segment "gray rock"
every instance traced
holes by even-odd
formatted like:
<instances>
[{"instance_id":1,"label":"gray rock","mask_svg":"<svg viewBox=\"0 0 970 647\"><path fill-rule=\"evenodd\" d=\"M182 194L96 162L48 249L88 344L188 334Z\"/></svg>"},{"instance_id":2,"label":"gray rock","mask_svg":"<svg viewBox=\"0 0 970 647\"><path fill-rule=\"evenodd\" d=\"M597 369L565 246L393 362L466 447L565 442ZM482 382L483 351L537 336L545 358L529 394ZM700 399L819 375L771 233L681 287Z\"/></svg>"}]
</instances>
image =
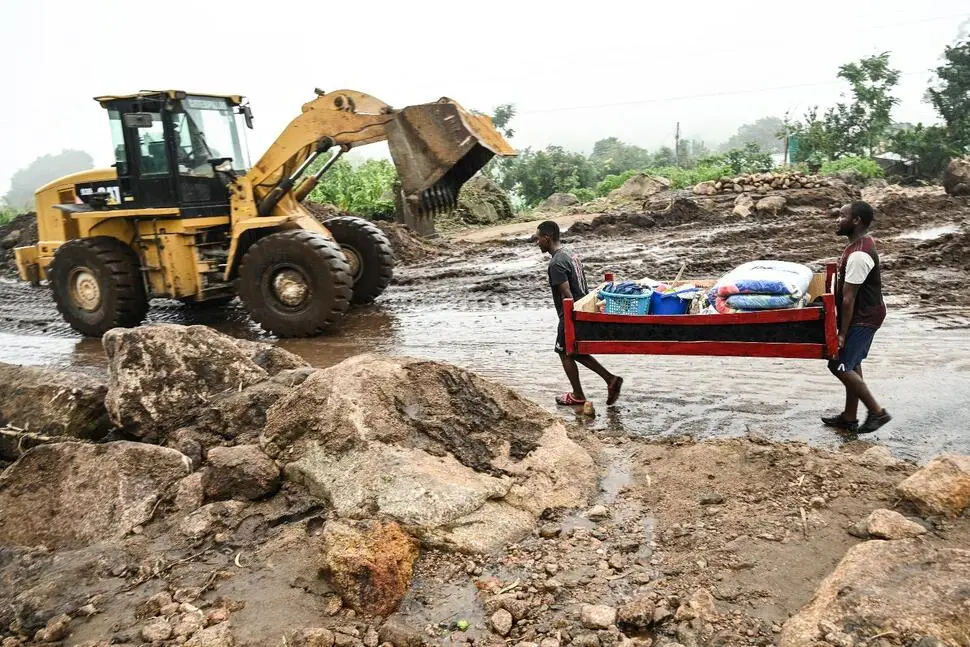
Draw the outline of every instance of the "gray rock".
<instances>
[{"instance_id":1,"label":"gray rock","mask_svg":"<svg viewBox=\"0 0 970 647\"><path fill-rule=\"evenodd\" d=\"M903 462L893 457L889 449L883 446L875 446L868 449L858 457L858 462L862 465L877 468L881 467L886 468L902 464Z\"/></svg>"},{"instance_id":2,"label":"gray rock","mask_svg":"<svg viewBox=\"0 0 970 647\"><path fill-rule=\"evenodd\" d=\"M897 492L903 497L912 502L925 513L956 517L970 505L970 456L958 455L945 455L937 457L897 486Z\"/></svg>"},{"instance_id":3,"label":"gray rock","mask_svg":"<svg viewBox=\"0 0 970 647\"><path fill-rule=\"evenodd\" d=\"M533 531L537 518L547 508L582 506L595 486L595 467L588 453L568 438L562 423L511 391L450 365L407 358L361 355L328 369L316 371L267 412L267 423L259 442L264 451L282 465L285 478L305 486L313 495L330 501L340 518L387 518L400 522L426 544L469 553L488 553ZM400 492L422 491L422 497L401 497Z\"/></svg>"},{"instance_id":4,"label":"gray rock","mask_svg":"<svg viewBox=\"0 0 970 647\"><path fill-rule=\"evenodd\" d=\"M571 644L570 642L571 647L600 647L600 642L598 636L593 633L585 633L573 637Z\"/></svg>"},{"instance_id":5,"label":"gray rock","mask_svg":"<svg viewBox=\"0 0 970 647\"><path fill-rule=\"evenodd\" d=\"M200 411L208 408L213 400L266 380L280 370L307 365L303 360L274 346L234 339L204 326L184 326L164 324L127 329L117 328L106 333L102 340L109 362L108 390L105 403L112 422L138 438L163 441L176 430L198 417Z\"/></svg>"},{"instance_id":6,"label":"gray rock","mask_svg":"<svg viewBox=\"0 0 970 647\"><path fill-rule=\"evenodd\" d=\"M638 631L647 629L653 624L655 607L653 601L645 596L641 596L619 607L617 614L617 622L622 627Z\"/></svg>"},{"instance_id":7,"label":"gray rock","mask_svg":"<svg viewBox=\"0 0 970 647\"><path fill-rule=\"evenodd\" d=\"M149 620L142 628L140 634L143 640L147 642L163 641L169 639L172 635L173 629L168 620L162 617L156 617Z\"/></svg>"},{"instance_id":8,"label":"gray rock","mask_svg":"<svg viewBox=\"0 0 970 647\"><path fill-rule=\"evenodd\" d=\"M970 550L937 548L920 539L908 539L896 541L867 541L851 547L832 574L822 581L812 601L784 624L779 643L780 647L799 647L812 644L847 626L878 626L880 631L912 636L932 635L946 643L959 644L970 631L970 615L958 610L957 600L965 600L965 591L970 589Z\"/></svg>"},{"instance_id":9,"label":"gray rock","mask_svg":"<svg viewBox=\"0 0 970 647\"><path fill-rule=\"evenodd\" d=\"M593 605L585 604L581 606L580 615L580 620L585 627L592 629L607 629L615 625L617 618L617 609L606 605Z\"/></svg>"},{"instance_id":10,"label":"gray rock","mask_svg":"<svg viewBox=\"0 0 970 647\"><path fill-rule=\"evenodd\" d=\"M381 643L391 643L397 647L421 647L424 640L424 635L421 629L410 624L406 618L398 615L391 615L384 623L378 632Z\"/></svg>"},{"instance_id":11,"label":"gray rock","mask_svg":"<svg viewBox=\"0 0 970 647\"><path fill-rule=\"evenodd\" d=\"M233 447L214 447L207 453L207 466L204 471L202 483L207 499L228 499L255 500L264 498L274 493L278 489L280 482L280 471L274 462L255 445L241 445Z\"/></svg>"},{"instance_id":12,"label":"gray rock","mask_svg":"<svg viewBox=\"0 0 970 647\"><path fill-rule=\"evenodd\" d=\"M105 383L82 374L34 367L12 365L0 362L0 426L7 424L42 436L94 440L104 437L111 428L104 402L107 389ZM14 459L20 456L23 450L32 447L31 438L0 438L0 457Z\"/></svg>"},{"instance_id":13,"label":"gray rock","mask_svg":"<svg viewBox=\"0 0 970 647\"><path fill-rule=\"evenodd\" d=\"M580 202L576 196L571 193L554 193L543 201L537 210L544 211L552 211L562 209L571 206L578 205Z\"/></svg>"},{"instance_id":14,"label":"gray rock","mask_svg":"<svg viewBox=\"0 0 970 647\"><path fill-rule=\"evenodd\" d=\"M586 513L586 517L592 521L601 521L610 517L610 511L603 505L595 505Z\"/></svg>"},{"instance_id":15,"label":"gray rock","mask_svg":"<svg viewBox=\"0 0 970 647\"><path fill-rule=\"evenodd\" d=\"M906 518L897 512L884 509L879 509L871 513L866 522L869 536L879 539L894 540L916 537L927 532L926 528Z\"/></svg>"},{"instance_id":16,"label":"gray rock","mask_svg":"<svg viewBox=\"0 0 970 647\"><path fill-rule=\"evenodd\" d=\"M121 538L135 527L147 521L160 497L191 470L188 459L174 450L141 443L114 442L97 445L71 442L34 447L0 475L0 544L32 546L43 544L52 548L72 548Z\"/></svg>"},{"instance_id":17,"label":"gray rock","mask_svg":"<svg viewBox=\"0 0 970 647\"><path fill-rule=\"evenodd\" d=\"M784 197L777 195L772 195L761 199L755 204L755 210L760 213L771 213L773 216L783 212L787 204Z\"/></svg>"},{"instance_id":18,"label":"gray rock","mask_svg":"<svg viewBox=\"0 0 970 647\"><path fill-rule=\"evenodd\" d=\"M491 615L490 620L490 624L494 632L502 636L507 636L511 630L513 625L513 619L511 614L505 609L500 609Z\"/></svg>"},{"instance_id":19,"label":"gray rock","mask_svg":"<svg viewBox=\"0 0 970 647\"><path fill-rule=\"evenodd\" d=\"M235 647L235 642L229 627L229 622L224 622L201 630L197 632L185 643L185 647Z\"/></svg>"},{"instance_id":20,"label":"gray rock","mask_svg":"<svg viewBox=\"0 0 970 647\"><path fill-rule=\"evenodd\" d=\"M701 505L716 505L723 504L725 500L724 496L716 492L713 492L702 495L700 501Z\"/></svg>"}]
</instances>

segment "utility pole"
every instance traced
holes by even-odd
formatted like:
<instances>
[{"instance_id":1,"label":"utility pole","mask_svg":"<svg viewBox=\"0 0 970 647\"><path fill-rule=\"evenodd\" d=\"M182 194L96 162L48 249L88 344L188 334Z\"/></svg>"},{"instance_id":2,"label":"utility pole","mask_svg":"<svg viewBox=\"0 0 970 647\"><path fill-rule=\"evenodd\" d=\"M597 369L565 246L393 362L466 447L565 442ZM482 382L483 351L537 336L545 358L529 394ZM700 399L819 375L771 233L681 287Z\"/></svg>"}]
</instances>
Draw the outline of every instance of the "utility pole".
<instances>
[{"instance_id":1,"label":"utility pole","mask_svg":"<svg viewBox=\"0 0 970 647\"><path fill-rule=\"evenodd\" d=\"M678 167L682 166L681 161L679 141L680 143L680 125L678 120L676 125L675 140L675 154L676 164Z\"/></svg>"}]
</instances>

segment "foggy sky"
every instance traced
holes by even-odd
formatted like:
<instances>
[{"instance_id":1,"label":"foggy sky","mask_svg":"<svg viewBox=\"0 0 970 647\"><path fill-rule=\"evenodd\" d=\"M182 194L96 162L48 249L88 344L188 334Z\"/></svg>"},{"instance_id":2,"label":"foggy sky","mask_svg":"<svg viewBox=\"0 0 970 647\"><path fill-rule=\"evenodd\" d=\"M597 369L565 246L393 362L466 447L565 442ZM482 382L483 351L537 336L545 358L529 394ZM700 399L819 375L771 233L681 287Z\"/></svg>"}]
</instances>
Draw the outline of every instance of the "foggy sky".
<instances>
[{"instance_id":1,"label":"foggy sky","mask_svg":"<svg viewBox=\"0 0 970 647\"><path fill-rule=\"evenodd\" d=\"M712 148L732 134L739 125L764 116L801 115L812 105L830 106L846 88L835 79L840 64L889 50L893 66L904 73L896 93L902 101L893 113L897 121L935 121L934 111L921 98L945 45L952 43L970 14L966 0L934 0L918 3L895 0L819 0L812 2L579 2L567 8L563 2L464 2L428 0L341 3L332 1L216 2L169 0L159 3L60 0L0 1L0 55L5 71L0 97L0 195L7 190L10 176L40 155L73 148L89 151L99 166L112 163L107 116L92 96L167 88L248 96L256 117L256 130L247 133L254 162L319 87L328 90L347 88L368 92L396 107L450 97L470 108L486 111L503 102L518 105L513 145L519 149L556 143L588 152L595 140L612 135L652 150L672 143L678 120L684 137L706 140Z\"/></svg>"}]
</instances>

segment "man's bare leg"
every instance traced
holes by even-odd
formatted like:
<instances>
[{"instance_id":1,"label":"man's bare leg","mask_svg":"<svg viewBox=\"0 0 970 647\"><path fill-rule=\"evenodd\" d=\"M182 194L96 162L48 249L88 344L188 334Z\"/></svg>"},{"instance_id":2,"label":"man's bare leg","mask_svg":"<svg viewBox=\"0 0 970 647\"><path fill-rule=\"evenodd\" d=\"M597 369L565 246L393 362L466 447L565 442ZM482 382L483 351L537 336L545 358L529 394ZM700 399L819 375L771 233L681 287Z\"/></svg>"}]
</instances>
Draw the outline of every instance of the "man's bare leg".
<instances>
[{"instance_id":1,"label":"man's bare leg","mask_svg":"<svg viewBox=\"0 0 970 647\"><path fill-rule=\"evenodd\" d=\"M575 398L579 400L585 400L585 396L581 385L576 358L581 356L572 356L565 353L559 353L563 367L572 388L572 393Z\"/></svg>"},{"instance_id":2,"label":"man's bare leg","mask_svg":"<svg viewBox=\"0 0 970 647\"><path fill-rule=\"evenodd\" d=\"M859 398L857 394L852 392L847 386L845 387L846 393L845 407L842 415L844 420L849 421L854 421L858 419L858 410ZM855 370L859 376L864 381L861 362Z\"/></svg>"}]
</instances>

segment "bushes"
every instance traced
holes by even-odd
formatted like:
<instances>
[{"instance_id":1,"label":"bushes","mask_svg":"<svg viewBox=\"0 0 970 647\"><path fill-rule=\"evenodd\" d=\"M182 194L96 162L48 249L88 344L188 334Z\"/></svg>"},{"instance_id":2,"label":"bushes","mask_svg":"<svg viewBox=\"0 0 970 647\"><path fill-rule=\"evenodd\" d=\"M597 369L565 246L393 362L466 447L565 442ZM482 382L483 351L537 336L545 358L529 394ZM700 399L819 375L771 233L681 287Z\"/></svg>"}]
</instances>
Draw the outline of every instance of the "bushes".
<instances>
[{"instance_id":1,"label":"bushes","mask_svg":"<svg viewBox=\"0 0 970 647\"><path fill-rule=\"evenodd\" d=\"M392 189L397 177L394 166L388 160L369 160L355 168L349 161L341 159L326 172L308 197L312 202L330 203L343 210L371 219L392 219L395 208Z\"/></svg>"},{"instance_id":2,"label":"bushes","mask_svg":"<svg viewBox=\"0 0 970 647\"><path fill-rule=\"evenodd\" d=\"M821 174L827 176L833 175L841 171L850 170L856 172L865 179L870 179L884 176L882 168L873 160L868 158L854 157L850 156L824 162L821 168Z\"/></svg>"},{"instance_id":3,"label":"bushes","mask_svg":"<svg viewBox=\"0 0 970 647\"><path fill-rule=\"evenodd\" d=\"M12 209L5 207L0 206L0 225L4 225L12 221L16 216L16 212Z\"/></svg>"}]
</instances>

